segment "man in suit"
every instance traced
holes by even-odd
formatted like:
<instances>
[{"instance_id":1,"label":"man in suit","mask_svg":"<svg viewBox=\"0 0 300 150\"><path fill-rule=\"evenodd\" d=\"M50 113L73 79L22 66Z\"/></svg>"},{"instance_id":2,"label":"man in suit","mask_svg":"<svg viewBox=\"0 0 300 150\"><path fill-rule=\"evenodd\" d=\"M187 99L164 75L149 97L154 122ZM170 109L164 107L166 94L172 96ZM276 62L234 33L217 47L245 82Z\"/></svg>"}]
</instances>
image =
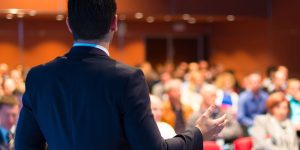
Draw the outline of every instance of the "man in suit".
<instances>
[{"instance_id":1,"label":"man in suit","mask_svg":"<svg viewBox=\"0 0 300 150\"><path fill-rule=\"evenodd\" d=\"M149 92L142 71L125 65L116 61L109 57L109 45L114 33L117 29L116 4L114 0L68 0L68 15L67 23L74 37L74 45L66 55L59 57L48 63L32 68L28 75L26 82L26 91L23 97L23 105L17 127L15 142L15 150L37 150L44 149L47 142L49 150L106 150L111 149L115 150L126 149L150 150L163 149L177 150L190 149L202 149L203 138L211 138L217 135L222 129L226 122L226 116L213 120L209 117L216 107L213 106L202 116L199 119L196 127L172 138L168 140L162 139L150 109Z\"/></svg>"}]
</instances>

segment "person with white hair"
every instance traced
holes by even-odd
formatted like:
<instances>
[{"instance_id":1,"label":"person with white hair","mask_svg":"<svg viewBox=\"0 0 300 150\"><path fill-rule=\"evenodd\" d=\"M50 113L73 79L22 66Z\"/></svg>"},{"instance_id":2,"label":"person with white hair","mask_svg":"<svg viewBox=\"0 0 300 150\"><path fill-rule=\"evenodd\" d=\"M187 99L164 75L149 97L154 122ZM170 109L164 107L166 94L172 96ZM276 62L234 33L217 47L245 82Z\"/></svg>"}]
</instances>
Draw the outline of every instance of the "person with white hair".
<instances>
[{"instance_id":1,"label":"person with white hair","mask_svg":"<svg viewBox=\"0 0 300 150\"><path fill-rule=\"evenodd\" d=\"M165 122L161 121L162 116L163 112L162 102L159 97L154 95L150 95L151 105L152 115L153 113L154 118L162 137L165 139L168 139L174 137L176 134L172 126Z\"/></svg>"},{"instance_id":2,"label":"person with white hair","mask_svg":"<svg viewBox=\"0 0 300 150\"><path fill-rule=\"evenodd\" d=\"M168 82L167 83L165 88L167 97L168 98L164 101L163 106L164 111L163 113L162 120L166 122L172 126L175 130L176 133L179 134L185 131L186 125L186 123L191 114L192 114L193 110L190 106L184 104L181 100L181 90L180 90L182 83L179 79L173 79Z\"/></svg>"}]
</instances>

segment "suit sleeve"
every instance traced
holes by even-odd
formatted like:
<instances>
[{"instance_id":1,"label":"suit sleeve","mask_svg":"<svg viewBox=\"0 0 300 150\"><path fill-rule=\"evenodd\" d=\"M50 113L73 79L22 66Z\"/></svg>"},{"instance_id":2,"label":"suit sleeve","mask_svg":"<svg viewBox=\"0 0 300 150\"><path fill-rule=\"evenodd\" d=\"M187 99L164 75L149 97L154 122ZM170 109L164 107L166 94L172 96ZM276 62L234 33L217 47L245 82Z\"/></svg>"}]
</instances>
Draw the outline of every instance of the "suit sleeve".
<instances>
[{"instance_id":1,"label":"suit sleeve","mask_svg":"<svg viewBox=\"0 0 300 150\"><path fill-rule=\"evenodd\" d=\"M125 133L129 143L131 147L131 149L135 150L139 149L150 150L168 149L169 150L203 150L203 140L202 135L199 129L195 127L191 129L180 135L178 135L171 139L165 140L162 138L152 114L150 107L149 91L142 72L138 69L129 79L127 85L125 96L122 102L122 106L124 123Z\"/></svg>"},{"instance_id":2,"label":"suit sleeve","mask_svg":"<svg viewBox=\"0 0 300 150\"><path fill-rule=\"evenodd\" d=\"M29 72L27 79L26 80L26 89L25 94L24 94L22 99L23 103L23 106L21 110L18 122L16 131L15 144L15 150L40 150L45 149L46 143L45 138L44 138L32 111L31 101L31 97L32 85L31 80L32 76Z\"/></svg>"}]
</instances>

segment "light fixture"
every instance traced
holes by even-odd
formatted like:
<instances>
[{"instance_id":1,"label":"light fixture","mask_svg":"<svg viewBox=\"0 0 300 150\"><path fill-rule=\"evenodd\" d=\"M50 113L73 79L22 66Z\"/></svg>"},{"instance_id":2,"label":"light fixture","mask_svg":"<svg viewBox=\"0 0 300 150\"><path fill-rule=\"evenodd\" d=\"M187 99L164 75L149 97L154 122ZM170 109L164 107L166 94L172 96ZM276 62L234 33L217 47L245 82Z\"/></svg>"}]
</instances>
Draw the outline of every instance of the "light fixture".
<instances>
[{"instance_id":1,"label":"light fixture","mask_svg":"<svg viewBox=\"0 0 300 150\"><path fill-rule=\"evenodd\" d=\"M32 10L31 11L30 10L28 14L30 15L28 16L36 16L37 12L36 10Z\"/></svg>"},{"instance_id":2,"label":"light fixture","mask_svg":"<svg viewBox=\"0 0 300 150\"><path fill-rule=\"evenodd\" d=\"M231 22L235 21L235 16L233 15L229 15L225 18L227 18L227 20Z\"/></svg>"},{"instance_id":3,"label":"light fixture","mask_svg":"<svg viewBox=\"0 0 300 150\"><path fill-rule=\"evenodd\" d=\"M62 21L64 19L64 15L60 14L56 16L56 20L58 21Z\"/></svg>"},{"instance_id":4,"label":"light fixture","mask_svg":"<svg viewBox=\"0 0 300 150\"><path fill-rule=\"evenodd\" d=\"M19 10L17 9L10 9L7 11L11 14L17 14Z\"/></svg>"},{"instance_id":5,"label":"light fixture","mask_svg":"<svg viewBox=\"0 0 300 150\"><path fill-rule=\"evenodd\" d=\"M17 17L19 18L23 18L25 14L24 12L18 12Z\"/></svg>"},{"instance_id":6,"label":"light fixture","mask_svg":"<svg viewBox=\"0 0 300 150\"><path fill-rule=\"evenodd\" d=\"M183 14L182 16L183 20L189 20L191 16L190 14Z\"/></svg>"},{"instance_id":7,"label":"light fixture","mask_svg":"<svg viewBox=\"0 0 300 150\"><path fill-rule=\"evenodd\" d=\"M138 13L135 13L135 18L138 19L142 19L144 16L144 14L140 12L136 12Z\"/></svg>"},{"instance_id":8,"label":"light fixture","mask_svg":"<svg viewBox=\"0 0 300 150\"><path fill-rule=\"evenodd\" d=\"M146 21L149 23L153 23L155 20L156 19L152 16L148 16L150 17L147 17Z\"/></svg>"},{"instance_id":9,"label":"light fixture","mask_svg":"<svg viewBox=\"0 0 300 150\"><path fill-rule=\"evenodd\" d=\"M13 19L13 14L7 14L6 17L6 19L10 20Z\"/></svg>"},{"instance_id":10,"label":"light fixture","mask_svg":"<svg viewBox=\"0 0 300 150\"><path fill-rule=\"evenodd\" d=\"M195 24L197 22L196 18L192 17L190 19L189 17L188 23L193 24Z\"/></svg>"}]
</instances>

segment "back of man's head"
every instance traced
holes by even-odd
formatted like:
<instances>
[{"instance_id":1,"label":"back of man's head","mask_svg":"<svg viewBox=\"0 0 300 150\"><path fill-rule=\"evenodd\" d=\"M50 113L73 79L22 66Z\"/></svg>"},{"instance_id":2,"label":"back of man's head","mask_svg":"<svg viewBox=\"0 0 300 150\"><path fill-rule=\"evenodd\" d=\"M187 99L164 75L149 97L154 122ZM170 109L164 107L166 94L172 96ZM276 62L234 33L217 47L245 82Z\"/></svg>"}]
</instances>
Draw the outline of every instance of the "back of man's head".
<instances>
[{"instance_id":1,"label":"back of man's head","mask_svg":"<svg viewBox=\"0 0 300 150\"><path fill-rule=\"evenodd\" d=\"M81 39L86 40L98 40L104 38L104 37L109 31L112 24L113 19L116 14L116 10L117 8L115 0L68 0L68 17L69 25L72 31L75 40Z\"/></svg>"}]
</instances>

